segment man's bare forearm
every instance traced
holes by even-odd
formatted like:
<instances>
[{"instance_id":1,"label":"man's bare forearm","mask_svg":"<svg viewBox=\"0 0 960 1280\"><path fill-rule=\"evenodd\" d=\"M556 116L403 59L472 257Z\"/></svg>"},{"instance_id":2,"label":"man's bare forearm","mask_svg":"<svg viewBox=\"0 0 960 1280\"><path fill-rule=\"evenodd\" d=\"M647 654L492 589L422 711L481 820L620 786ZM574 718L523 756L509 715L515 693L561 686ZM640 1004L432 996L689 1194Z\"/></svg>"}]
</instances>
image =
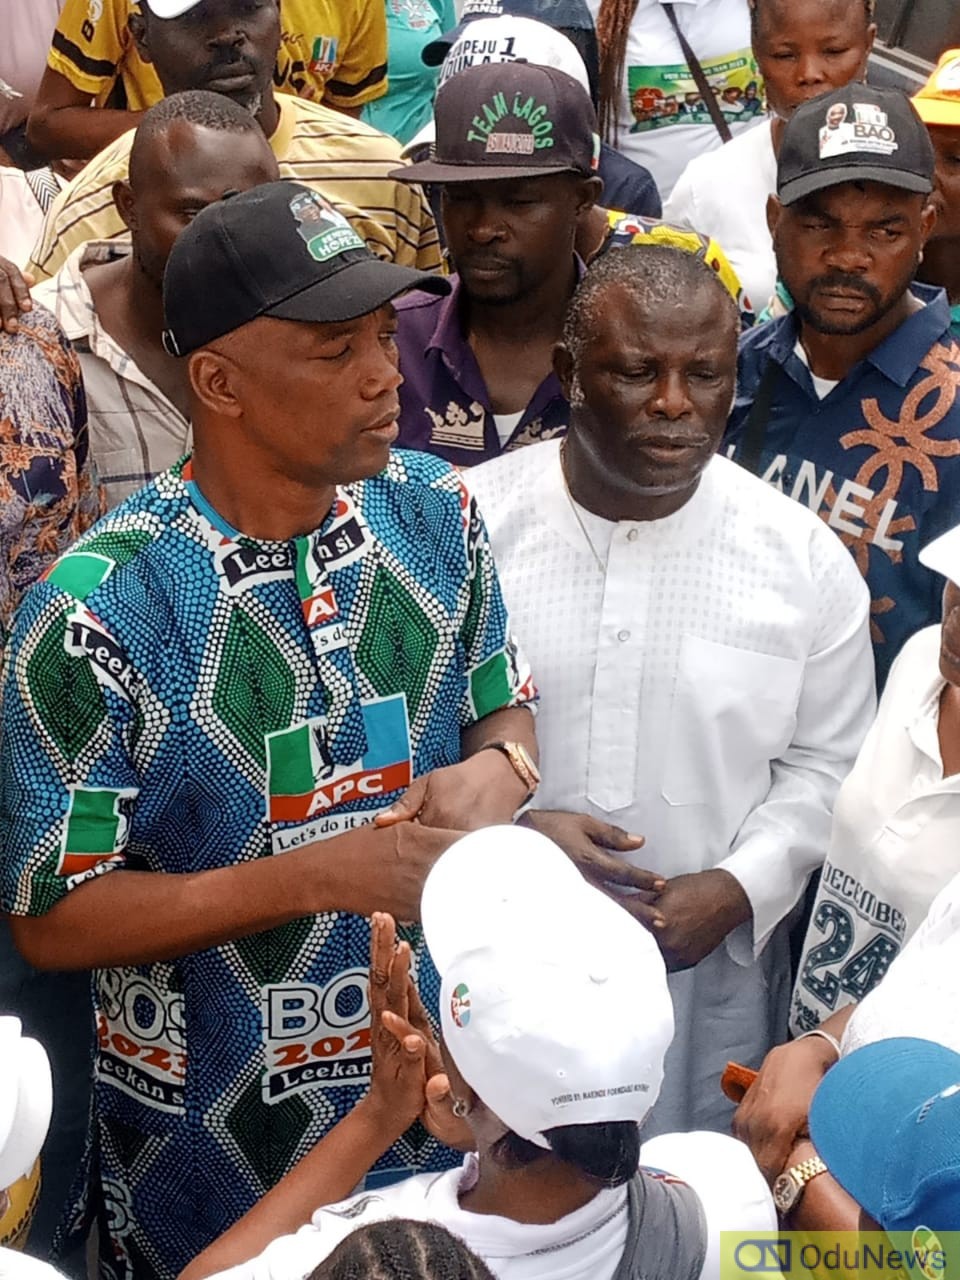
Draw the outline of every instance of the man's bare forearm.
<instances>
[{"instance_id":1,"label":"man's bare forearm","mask_svg":"<svg viewBox=\"0 0 960 1280\"><path fill-rule=\"evenodd\" d=\"M41 969L71 970L166 961L276 927L298 918L328 910L372 911L382 905L369 875L369 854L386 865L400 855L398 843L406 835L368 826L302 849L212 870L180 874L120 869L109 872L75 888L44 916L11 917L11 931L17 946L29 962ZM364 874L350 874L360 849L368 866Z\"/></svg>"}]
</instances>

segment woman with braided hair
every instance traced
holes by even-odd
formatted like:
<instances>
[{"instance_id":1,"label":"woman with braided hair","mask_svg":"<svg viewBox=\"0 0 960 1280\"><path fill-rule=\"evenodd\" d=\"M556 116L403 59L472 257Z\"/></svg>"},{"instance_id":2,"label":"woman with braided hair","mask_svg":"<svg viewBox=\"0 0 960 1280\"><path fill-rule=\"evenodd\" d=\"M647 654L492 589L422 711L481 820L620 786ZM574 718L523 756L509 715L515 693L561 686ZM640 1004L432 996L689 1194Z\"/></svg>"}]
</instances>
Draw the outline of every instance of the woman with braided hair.
<instances>
[{"instance_id":1,"label":"woman with braided hair","mask_svg":"<svg viewBox=\"0 0 960 1280\"><path fill-rule=\"evenodd\" d=\"M367 1224L351 1233L312 1273L309 1280L494 1280L491 1270L459 1238L438 1224L399 1218Z\"/></svg>"},{"instance_id":2,"label":"woman with braided hair","mask_svg":"<svg viewBox=\"0 0 960 1280\"><path fill-rule=\"evenodd\" d=\"M410 949L387 914L373 914L370 980L372 1072L369 1093L274 1189L183 1272L178 1280L485 1280L485 1273L447 1240L396 1220L437 1223L458 1238L502 1280L719 1280L721 1230L755 1233L776 1228L772 1199L746 1146L720 1133L663 1134L643 1143L642 1126L660 1091L675 1022L664 962L651 933L609 896L592 885L555 843L529 827L490 827L462 837L433 865L419 905L424 939L439 975L441 1041L436 1041L409 978ZM349 1195L389 1143L418 1117L430 1131L466 1153L461 1167L389 1182L381 1173ZM608 856L602 873L623 876L622 866Z\"/></svg>"},{"instance_id":3,"label":"woman with braided hair","mask_svg":"<svg viewBox=\"0 0 960 1280\"><path fill-rule=\"evenodd\" d=\"M722 245L758 313L768 305L776 285L777 269L766 217L767 200L776 188L777 157L786 122L801 103L853 81L866 79L867 64L876 32L873 16L874 0L750 0L753 53L764 81L769 115L762 125L734 139L721 151L693 158L679 180L664 210L665 218L676 225L709 234Z\"/></svg>"},{"instance_id":4,"label":"woman with braided hair","mask_svg":"<svg viewBox=\"0 0 960 1280\"><path fill-rule=\"evenodd\" d=\"M762 107L762 86L750 47L750 19L747 0L679 0L675 5L663 0L588 0L597 28L601 59L600 116L603 139L652 172L665 202L689 159L721 146L720 123L726 135L738 136L756 122ZM699 87L692 56L715 91L717 123Z\"/></svg>"}]
</instances>

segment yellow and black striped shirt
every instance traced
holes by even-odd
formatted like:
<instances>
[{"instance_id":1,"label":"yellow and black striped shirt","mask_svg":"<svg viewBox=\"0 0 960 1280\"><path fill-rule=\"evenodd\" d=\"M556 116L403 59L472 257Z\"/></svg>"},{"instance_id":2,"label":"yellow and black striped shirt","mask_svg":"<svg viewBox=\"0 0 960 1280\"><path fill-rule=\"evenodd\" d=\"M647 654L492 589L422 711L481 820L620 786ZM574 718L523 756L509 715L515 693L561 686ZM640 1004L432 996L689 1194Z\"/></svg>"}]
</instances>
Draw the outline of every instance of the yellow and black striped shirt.
<instances>
[{"instance_id":1,"label":"yellow and black striped shirt","mask_svg":"<svg viewBox=\"0 0 960 1280\"><path fill-rule=\"evenodd\" d=\"M359 121L300 98L279 94L280 124L270 140L283 177L303 183L319 192L350 221L372 250L382 258L423 270L440 270L441 260L436 226L422 189L389 179L388 173L402 164L400 144ZM105 148L56 199L46 218L43 233L32 254L29 268L39 281L55 275L74 249L87 241L122 239L128 235L111 197L114 183L127 177L133 129Z\"/></svg>"}]
</instances>

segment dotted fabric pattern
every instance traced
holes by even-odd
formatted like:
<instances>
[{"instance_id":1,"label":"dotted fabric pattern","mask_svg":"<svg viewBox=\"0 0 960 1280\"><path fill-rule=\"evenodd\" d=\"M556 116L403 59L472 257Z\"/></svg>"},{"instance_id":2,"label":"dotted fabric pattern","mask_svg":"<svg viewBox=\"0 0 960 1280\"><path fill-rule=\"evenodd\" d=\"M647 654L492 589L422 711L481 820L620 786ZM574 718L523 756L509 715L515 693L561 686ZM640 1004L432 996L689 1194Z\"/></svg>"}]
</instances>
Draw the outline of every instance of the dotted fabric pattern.
<instances>
[{"instance_id":1,"label":"dotted fabric pattern","mask_svg":"<svg viewBox=\"0 0 960 1280\"><path fill-rule=\"evenodd\" d=\"M404 789L371 791L379 772L359 768L369 790L350 789L359 765L401 736L406 756L385 763L415 776L459 761L461 728L497 708L531 699L529 671L512 642L485 530L454 471L435 458L396 453L385 473L341 490L328 521L308 538L289 543L256 542L220 526L192 481L189 463L179 464L113 511L32 590L16 621L6 699L2 762L3 906L16 914L42 914L80 883L121 868L191 873L264 857L364 823ZM165 964L99 970L94 981L99 1040L95 1092L100 1186L110 1227L101 1265L116 1277L171 1277L257 1200L364 1093L369 1070L368 920L331 912ZM454 1158L416 1128L377 1167L418 1171L448 1167ZM415 930L411 939L425 1003L435 1011L439 981ZM289 807L314 801L336 783L343 791L291 817Z\"/></svg>"}]
</instances>

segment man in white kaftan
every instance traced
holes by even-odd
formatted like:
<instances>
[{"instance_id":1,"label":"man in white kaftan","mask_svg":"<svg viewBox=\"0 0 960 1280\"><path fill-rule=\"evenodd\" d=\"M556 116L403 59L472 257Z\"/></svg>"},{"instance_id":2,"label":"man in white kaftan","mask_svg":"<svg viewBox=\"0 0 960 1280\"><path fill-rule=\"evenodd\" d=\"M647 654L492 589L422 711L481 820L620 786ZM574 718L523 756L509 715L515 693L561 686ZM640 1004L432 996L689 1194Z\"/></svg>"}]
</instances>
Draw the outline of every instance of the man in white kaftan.
<instances>
[{"instance_id":1,"label":"man in white kaftan","mask_svg":"<svg viewBox=\"0 0 960 1280\"><path fill-rule=\"evenodd\" d=\"M875 699L866 589L849 554L826 525L731 462L715 456L735 375L735 317L709 279L675 251L643 248L614 255L588 273L572 307L557 367L573 405L570 437L504 456L471 471L469 481L488 526L506 600L541 692L538 732L542 780L535 809L588 815L646 837L642 850L621 837L591 835L667 882L660 892L636 895L630 908L654 928L669 962L677 1023L663 1089L644 1136L690 1128L727 1129L732 1108L720 1093L719 1078L728 1059L758 1066L766 1050L785 1035L790 982L786 921L826 852L834 797L872 721ZM577 837L554 825L541 827L577 856ZM643 1017L643 991L632 1012Z\"/></svg>"}]
</instances>

